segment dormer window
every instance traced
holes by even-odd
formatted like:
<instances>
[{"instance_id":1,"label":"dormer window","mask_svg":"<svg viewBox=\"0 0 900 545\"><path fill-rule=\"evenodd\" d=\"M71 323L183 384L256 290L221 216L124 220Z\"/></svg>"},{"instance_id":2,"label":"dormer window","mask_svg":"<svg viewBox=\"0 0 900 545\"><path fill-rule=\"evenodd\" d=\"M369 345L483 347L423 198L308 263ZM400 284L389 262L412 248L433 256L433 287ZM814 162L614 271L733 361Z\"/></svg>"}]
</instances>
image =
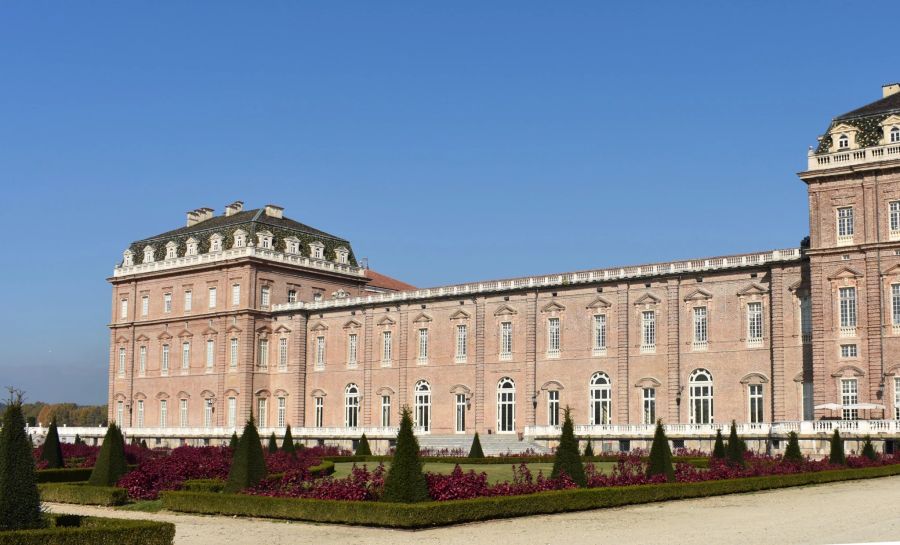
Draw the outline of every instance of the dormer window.
<instances>
[{"instance_id":1,"label":"dormer window","mask_svg":"<svg viewBox=\"0 0 900 545\"><path fill-rule=\"evenodd\" d=\"M247 233L240 229L234 232L234 239L233 248L242 248L246 246L247 242Z\"/></svg>"},{"instance_id":2,"label":"dormer window","mask_svg":"<svg viewBox=\"0 0 900 545\"><path fill-rule=\"evenodd\" d=\"M845 134L843 134L839 137L838 142L838 149L849 149L849 137Z\"/></svg>"},{"instance_id":3,"label":"dormer window","mask_svg":"<svg viewBox=\"0 0 900 545\"><path fill-rule=\"evenodd\" d=\"M217 233L210 237L210 252L218 252L222 251L222 235Z\"/></svg>"},{"instance_id":4,"label":"dormer window","mask_svg":"<svg viewBox=\"0 0 900 545\"><path fill-rule=\"evenodd\" d=\"M129 249L123 253L123 266L129 267L134 265L134 253Z\"/></svg>"},{"instance_id":5,"label":"dormer window","mask_svg":"<svg viewBox=\"0 0 900 545\"><path fill-rule=\"evenodd\" d=\"M165 247L166 249L166 253L165 260L173 259L177 257L177 244L172 241L168 242Z\"/></svg>"},{"instance_id":6,"label":"dormer window","mask_svg":"<svg viewBox=\"0 0 900 545\"><path fill-rule=\"evenodd\" d=\"M187 240L186 245L186 255L193 256L198 255L199 251L199 241L192 237Z\"/></svg>"},{"instance_id":7,"label":"dormer window","mask_svg":"<svg viewBox=\"0 0 900 545\"><path fill-rule=\"evenodd\" d=\"M900 127L899 127L894 126L890 131L890 142L893 143L900 143Z\"/></svg>"},{"instance_id":8,"label":"dormer window","mask_svg":"<svg viewBox=\"0 0 900 545\"><path fill-rule=\"evenodd\" d=\"M340 247L335 250L336 260L339 264L348 264L349 252L345 247Z\"/></svg>"},{"instance_id":9,"label":"dormer window","mask_svg":"<svg viewBox=\"0 0 900 545\"><path fill-rule=\"evenodd\" d=\"M271 232L266 231L262 231L257 234L259 247L266 249L273 249L273 236Z\"/></svg>"},{"instance_id":10,"label":"dormer window","mask_svg":"<svg viewBox=\"0 0 900 545\"><path fill-rule=\"evenodd\" d=\"M154 247L147 245L143 251L144 255L143 262L146 263L150 263L154 262L155 258L155 251Z\"/></svg>"},{"instance_id":11,"label":"dormer window","mask_svg":"<svg viewBox=\"0 0 900 545\"><path fill-rule=\"evenodd\" d=\"M310 250L310 256L315 259L324 259L324 244L320 242L316 241L309 244Z\"/></svg>"},{"instance_id":12,"label":"dormer window","mask_svg":"<svg viewBox=\"0 0 900 545\"><path fill-rule=\"evenodd\" d=\"M300 254L300 241L297 237L291 236L286 238L285 239L285 252L289 254Z\"/></svg>"}]
</instances>

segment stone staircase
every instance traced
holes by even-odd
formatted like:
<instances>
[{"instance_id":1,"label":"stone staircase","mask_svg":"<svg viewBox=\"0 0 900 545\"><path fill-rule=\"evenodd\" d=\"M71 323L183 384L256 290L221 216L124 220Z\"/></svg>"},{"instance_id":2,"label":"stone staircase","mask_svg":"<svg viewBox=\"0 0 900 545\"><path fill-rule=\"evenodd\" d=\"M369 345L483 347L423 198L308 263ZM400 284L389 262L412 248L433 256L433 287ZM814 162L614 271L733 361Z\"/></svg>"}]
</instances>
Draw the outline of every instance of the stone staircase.
<instances>
[{"instance_id":1,"label":"stone staircase","mask_svg":"<svg viewBox=\"0 0 900 545\"><path fill-rule=\"evenodd\" d=\"M484 435L480 434L479 437L485 456L497 456L509 453L517 455L525 453L529 451L537 455L552 453L548 448L529 441L520 441L515 434L496 434ZM442 451L460 451L466 454L469 452L474 435L463 434L441 435L422 434L416 436L421 449L426 449L437 452Z\"/></svg>"}]
</instances>

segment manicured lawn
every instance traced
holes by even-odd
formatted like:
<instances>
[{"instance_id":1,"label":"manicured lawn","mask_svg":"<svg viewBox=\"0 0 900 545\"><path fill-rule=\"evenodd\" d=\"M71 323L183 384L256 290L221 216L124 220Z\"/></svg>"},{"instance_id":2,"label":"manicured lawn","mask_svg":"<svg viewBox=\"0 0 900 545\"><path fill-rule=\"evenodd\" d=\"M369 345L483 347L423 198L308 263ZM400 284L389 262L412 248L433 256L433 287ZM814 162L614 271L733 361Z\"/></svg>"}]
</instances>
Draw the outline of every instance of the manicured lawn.
<instances>
[{"instance_id":1,"label":"manicured lawn","mask_svg":"<svg viewBox=\"0 0 900 545\"><path fill-rule=\"evenodd\" d=\"M512 464L459 464L464 473L473 470L480 472L485 472L488 477L488 481L492 483L507 481L512 481L513 477ZM444 474L450 474L453 470L456 464L446 463L428 463L423 466L425 471ZM526 465L536 478L539 471L548 478L552 470L553 463L530 463ZM348 476L354 464L346 461L335 465L334 478L343 478ZM607 472L615 466L615 462L597 462L593 464L598 471ZM379 463L371 462L357 463L358 467L365 465L371 470L377 467ZM390 462L384 462L386 469L390 468Z\"/></svg>"}]
</instances>

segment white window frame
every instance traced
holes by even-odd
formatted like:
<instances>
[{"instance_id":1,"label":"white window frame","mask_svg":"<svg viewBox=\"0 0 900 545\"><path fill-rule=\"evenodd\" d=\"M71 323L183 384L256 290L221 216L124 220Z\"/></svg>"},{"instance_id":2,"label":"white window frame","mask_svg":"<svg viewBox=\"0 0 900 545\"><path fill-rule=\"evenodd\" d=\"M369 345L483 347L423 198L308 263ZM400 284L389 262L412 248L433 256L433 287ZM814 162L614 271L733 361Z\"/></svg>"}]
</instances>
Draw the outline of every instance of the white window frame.
<instances>
[{"instance_id":1,"label":"white window frame","mask_svg":"<svg viewBox=\"0 0 900 545\"><path fill-rule=\"evenodd\" d=\"M894 420L900 420L900 376L895 376L894 381Z\"/></svg>"},{"instance_id":2,"label":"white window frame","mask_svg":"<svg viewBox=\"0 0 900 545\"><path fill-rule=\"evenodd\" d=\"M137 400L137 405L136 428L144 428L144 415L145 415L144 411L145 407L144 404L144 400Z\"/></svg>"},{"instance_id":3,"label":"white window frame","mask_svg":"<svg viewBox=\"0 0 900 545\"><path fill-rule=\"evenodd\" d=\"M496 430L497 434L509 434L516 433L516 391L515 382L509 377L503 377L498 381L497 388L497 413Z\"/></svg>"},{"instance_id":4,"label":"white window frame","mask_svg":"<svg viewBox=\"0 0 900 545\"><path fill-rule=\"evenodd\" d=\"M843 359L853 359L858 358L858 345L854 344L840 344L840 357Z\"/></svg>"},{"instance_id":5,"label":"white window frame","mask_svg":"<svg viewBox=\"0 0 900 545\"><path fill-rule=\"evenodd\" d=\"M757 347L762 346L764 335L762 302L758 301L752 301L747 303L746 309L747 317L747 343L749 347Z\"/></svg>"},{"instance_id":6,"label":"white window frame","mask_svg":"<svg viewBox=\"0 0 900 545\"><path fill-rule=\"evenodd\" d=\"M159 427L164 428L168 427L168 405L166 399L161 399L159 407L160 408L159 415Z\"/></svg>"},{"instance_id":7,"label":"white window frame","mask_svg":"<svg viewBox=\"0 0 900 545\"><path fill-rule=\"evenodd\" d=\"M268 427L268 402L267 404L268 398L264 397L258 397L257 400L257 423L259 428L264 428Z\"/></svg>"},{"instance_id":8,"label":"white window frame","mask_svg":"<svg viewBox=\"0 0 900 545\"><path fill-rule=\"evenodd\" d=\"M148 350L146 345L139 345L139 361L138 372L139 376L145 376L146 372L147 364L147 360Z\"/></svg>"},{"instance_id":9,"label":"white window frame","mask_svg":"<svg viewBox=\"0 0 900 545\"><path fill-rule=\"evenodd\" d=\"M656 424L656 389L651 387L642 389L643 424L648 425Z\"/></svg>"},{"instance_id":10,"label":"white window frame","mask_svg":"<svg viewBox=\"0 0 900 545\"><path fill-rule=\"evenodd\" d=\"M326 351L325 336L319 335L316 339L316 347L315 366L317 370L324 370L326 363Z\"/></svg>"},{"instance_id":11,"label":"white window frame","mask_svg":"<svg viewBox=\"0 0 900 545\"><path fill-rule=\"evenodd\" d=\"M192 309L192 290L184 290L184 312L190 312Z\"/></svg>"},{"instance_id":12,"label":"white window frame","mask_svg":"<svg viewBox=\"0 0 900 545\"><path fill-rule=\"evenodd\" d=\"M592 356L605 356L607 353L607 314L598 314L593 316L593 333L592 338L593 342L592 351Z\"/></svg>"},{"instance_id":13,"label":"white window frame","mask_svg":"<svg viewBox=\"0 0 900 545\"><path fill-rule=\"evenodd\" d=\"M324 398L320 396L315 398L314 411L314 423L316 428L322 428L324 421Z\"/></svg>"},{"instance_id":14,"label":"white window frame","mask_svg":"<svg viewBox=\"0 0 900 545\"><path fill-rule=\"evenodd\" d=\"M179 428L185 428L189 426L189 414L188 399L179 399Z\"/></svg>"},{"instance_id":15,"label":"white window frame","mask_svg":"<svg viewBox=\"0 0 900 545\"><path fill-rule=\"evenodd\" d=\"M126 373L126 363L127 355L126 348L122 347L119 347L118 352L118 357L117 374L119 378L125 377Z\"/></svg>"},{"instance_id":16,"label":"white window frame","mask_svg":"<svg viewBox=\"0 0 900 545\"><path fill-rule=\"evenodd\" d=\"M116 402L116 422L120 427L124 427L127 425L124 421L124 402L120 400Z\"/></svg>"},{"instance_id":17,"label":"white window frame","mask_svg":"<svg viewBox=\"0 0 900 545\"><path fill-rule=\"evenodd\" d=\"M550 317L547 321L547 333L548 337L547 354L547 358L555 359L560 357L561 349L561 326L559 317Z\"/></svg>"},{"instance_id":18,"label":"white window frame","mask_svg":"<svg viewBox=\"0 0 900 545\"><path fill-rule=\"evenodd\" d=\"M279 353L278 366L279 370L283 371L287 369L288 361L288 339L285 337L279 337Z\"/></svg>"},{"instance_id":19,"label":"white window frame","mask_svg":"<svg viewBox=\"0 0 900 545\"><path fill-rule=\"evenodd\" d=\"M611 381L608 375L602 372L597 372L592 375L589 387L589 424L593 426L602 425L609 425L611 421L612 397Z\"/></svg>"},{"instance_id":20,"label":"white window frame","mask_svg":"<svg viewBox=\"0 0 900 545\"><path fill-rule=\"evenodd\" d=\"M182 355L181 370L186 371L190 369L191 344L190 341L182 341Z\"/></svg>"},{"instance_id":21,"label":"white window frame","mask_svg":"<svg viewBox=\"0 0 900 545\"><path fill-rule=\"evenodd\" d=\"M431 428L431 405L432 401L430 384L426 380L421 380L416 383L414 390L414 425L421 433L429 433Z\"/></svg>"},{"instance_id":22,"label":"white window frame","mask_svg":"<svg viewBox=\"0 0 900 545\"><path fill-rule=\"evenodd\" d=\"M360 397L359 388L355 383L351 383L345 388L344 405L344 428L359 428Z\"/></svg>"},{"instance_id":23,"label":"white window frame","mask_svg":"<svg viewBox=\"0 0 900 545\"><path fill-rule=\"evenodd\" d=\"M841 406L854 405L859 403L859 398L858 379L854 378L844 378L840 380ZM858 409L845 409L842 409L842 420L858 420Z\"/></svg>"},{"instance_id":24,"label":"white window frame","mask_svg":"<svg viewBox=\"0 0 900 545\"><path fill-rule=\"evenodd\" d=\"M231 307L238 307L240 304L241 288L240 283L232 283L232 288Z\"/></svg>"},{"instance_id":25,"label":"white window frame","mask_svg":"<svg viewBox=\"0 0 900 545\"><path fill-rule=\"evenodd\" d=\"M149 295L142 295L142 301L141 314L144 318L145 317L149 315L149 303L150 299Z\"/></svg>"},{"instance_id":26,"label":"white window frame","mask_svg":"<svg viewBox=\"0 0 900 545\"><path fill-rule=\"evenodd\" d=\"M836 209L837 223L837 244L840 245L852 244L854 236L854 211L853 207L840 207Z\"/></svg>"},{"instance_id":27,"label":"white window frame","mask_svg":"<svg viewBox=\"0 0 900 545\"><path fill-rule=\"evenodd\" d=\"M238 338L233 337L230 339L229 354L229 368L232 370L238 369L237 368L239 356L239 342Z\"/></svg>"},{"instance_id":28,"label":"white window frame","mask_svg":"<svg viewBox=\"0 0 900 545\"><path fill-rule=\"evenodd\" d=\"M237 424L237 402L236 397L228 397L227 404L227 428L235 428Z\"/></svg>"},{"instance_id":29,"label":"white window frame","mask_svg":"<svg viewBox=\"0 0 900 545\"><path fill-rule=\"evenodd\" d=\"M207 370L213 370L215 363L215 340L211 339L207 339L206 344L206 366Z\"/></svg>"},{"instance_id":30,"label":"white window frame","mask_svg":"<svg viewBox=\"0 0 900 545\"><path fill-rule=\"evenodd\" d=\"M164 294L164 313L172 313L172 293L168 292Z\"/></svg>"},{"instance_id":31,"label":"white window frame","mask_svg":"<svg viewBox=\"0 0 900 545\"><path fill-rule=\"evenodd\" d=\"M891 284L891 300L892 322L892 328L894 333L900 333L900 284Z\"/></svg>"},{"instance_id":32,"label":"white window frame","mask_svg":"<svg viewBox=\"0 0 900 545\"><path fill-rule=\"evenodd\" d=\"M548 390L547 393L548 401L547 405L548 415L547 417L548 425L553 426L560 426L560 420L559 416L560 412L560 390Z\"/></svg>"},{"instance_id":33,"label":"white window frame","mask_svg":"<svg viewBox=\"0 0 900 545\"><path fill-rule=\"evenodd\" d=\"M279 428L286 428L286 397L277 397L277 402L276 425Z\"/></svg>"},{"instance_id":34,"label":"white window frame","mask_svg":"<svg viewBox=\"0 0 900 545\"><path fill-rule=\"evenodd\" d=\"M215 309L217 305L217 287L208 287L208 309Z\"/></svg>"},{"instance_id":35,"label":"white window frame","mask_svg":"<svg viewBox=\"0 0 900 545\"><path fill-rule=\"evenodd\" d=\"M712 374L708 371L704 369L696 369L691 374L689 378L689 401L690 423L695 424L711 424L715 423L714 416L714 382ZM702 376L705 380L699 380Z\"/></svg>"},{"instance_id":36,"label":"white window frame","mask_svg":"<svg viewBox=\"0 0 900 545\"><path fill-rule=\"evenodd\" d=\"M512 321L505 321L500 323L500 349L499 360L512 360L513 341L512 326Z\"/></svg>"},{"instance_id":37,"label":"white window frame","mask_svg":"<svg viewBox=\"0 0 900 545\"><path fill-rule=\"evenodd\" d=\"M467 359L468 332L466 324L457 324L456 329L456 346L455 363L466 363Z\"/></svg>"},{"instance_id":38,"label":"white window frame","mask_svg":"<svg viewBox=\"0 0 900 545\"><path fill-rule=\"evenodd\" d=\"M120 320L127 320L128 316L128 298L124 298L120 300Z\"/></svg>"},{"instance_id":39,"label":"white window frame","mask_svg":"<svg viewBox=\"0 0 900 545\"><path fill-rule=\"evenodd\" d=\"M266 285L261 287L260 294L260 300L261 308L268 309L270 305L270 287Z\"/></svg>"},{"instance_id":40,"label":"white window frame","mask_svg":"<svg viewBox=\"0 0 900 545\"><path fill-rule=\"evenodd\" d=\"M391 397L388 395L381 395L381 427L389 427L391 420Z\"/></svg>"},{"instance_id":41,"label":"white window frame","mask_svg":"<svg viewBox=\"0 0 900 545\"><path fill-rule=\"evenodd\" d=\"M467 407L466 394L462 393L457 393L455 396L455 433L460 434L464 434L466 431L466 415Z\"/></svg>"},{"instance_id":42,"label":"white window frame","mask_svg":"<svg viewBox=\"0 0 900 545\"><path fill-rule=\"evenodd\" d=\"M204 417L203 428L209 428L213 427L213 423L214 403L211 398L205 398L204 401Z\"/></svg>"},{"instance_id":43,"label":"white window frame","mask_svg":"<svg viewBox=\"0 0 900 545\"><path fill-rule=\"evenodd\" d=\"M894 126L889 132L889 143L896 143L900 142L900 127Z\"/></svg>"},{"instance_id":44,"label":"white window frame","mask_svg":"<svg viewBox=\"0 0 900 545\"><path fill-rule=\"evenodd\" d=\"M656 353L656 310L643 310L641 313L641 341L640 352L645 354Z\"/></svg>"},{"instance_id":45,"label":"white window frame","mask_svg":"<svg viewBox=\"0 0 900 545\"><path fill-rule=\"evenodd\" d=\"M170 366L170 344L163 344L161 348L160 357L160 367L162 376L167 376L169 372Z\"/></svg>"},{"instance_id":46,"label":"white window frame","mask_svg":"<svg viewBox=\"0 0 900 545\"><path fill-rule=\"evenodd\" d=\"M392 359L392 331L387 330L382 332L382 355L381 364L383 367L387 367L391 365Z\"/></svg>"},{"instance_id":47,"label":"white window frame","mask_svg":"<svg viewBox=\"0 0 900 545\"><path fill-rule=\"evenodd\" d=\"M762 384L748 384L748 393L749 405L748 409L749 413L749 423L764 423L764 389Z\"/></svg>"},{"instance_id":48,"label":"white window frame","mask_svg":"<svg viewBox=\"0 0 900 545\"><path fill-rule=\"evenodd\" d=\"M704 306L693 307L693 338L692 349L695 351L702 351L708 349L708 308Z\"/></svg>"},{"instance_id":49,"label":"white window frame","mask_svg":"<svg viewBox=\"0 0 900 545\"><path fill-rule=\"evenodd\" d=\"M257 363L260 370L268 370L269 343L268 338L261 338L258 342L258 346Z\"/></svg>"},{"instance_id":50,"label":"white window frame","mask_svg":"<svg viewBox=\"0 0 900 545\"><path fill-rule=\"evenodd\" d=\"M857 295L856 288L852 286L846 286L838 288L839 308L839 332L841 337L855 337L858 317L857 308Z\"/></svg>"},{"instance_id":51,"label":"white window frame","mask_svg":"<svg viewBox=\"0 0 900 545\"><path fill-rule=\"evenodd\" d=\"M297 301L297 290L293 289L289 289L287 293L287 299L288 303L296 303Z\"/></svg>"},{"instance_id":52,"label":"white window frame","mask_svg":"<svg viewBox=\"0 0 900 545\"><path fill-rule=\"evenodd\" d=\"M347 363L348 367L356 367L358 363L358 333L348 333L347 350Z\"/></svg>"},{"instance_id":53,"label":"white window frame","mask_svg":"<svg viewBox=\"0 0 900 545\"><path fill-rule=\"evenodd\" d=\"M429 328L418 328L418 341L417 364L428 364L428 347Z\"/></svg>"}]
</instances>

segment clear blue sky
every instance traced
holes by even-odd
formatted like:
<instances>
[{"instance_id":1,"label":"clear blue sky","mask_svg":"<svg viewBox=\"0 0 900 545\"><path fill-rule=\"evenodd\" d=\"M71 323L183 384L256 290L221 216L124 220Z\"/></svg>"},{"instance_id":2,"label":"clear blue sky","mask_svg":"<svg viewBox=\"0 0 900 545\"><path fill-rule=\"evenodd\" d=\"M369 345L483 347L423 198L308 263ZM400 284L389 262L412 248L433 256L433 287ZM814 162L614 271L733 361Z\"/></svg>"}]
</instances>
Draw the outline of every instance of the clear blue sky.
<instances>
[{"instance_id":1,"label":"clear blue sky","mask_svg":"<svg viewBox=\"0 0 900 545\"><path fill-rule=\"evenodd\" d=\"M804 185L794 175L805 167L806 150L834 116L881 97L880 84L900 79L900 67L889 53L885 22L899 19L900 3L859 6L864 14L845 2L700 3L574 2L321 2L97 2L7 2L0 6L0 172L4 204L0 222L6 241L0 256L4 310L0 330L0 384L24 387L30 400L105 403L110 288L105 280L129 242L183 224L185 210L243 200L252 207L271 202L284 205L288 216L350 239L358 256L368 256L373 268L420 286L797 246L808 231Z\"/></svg>"}]
</instances>

